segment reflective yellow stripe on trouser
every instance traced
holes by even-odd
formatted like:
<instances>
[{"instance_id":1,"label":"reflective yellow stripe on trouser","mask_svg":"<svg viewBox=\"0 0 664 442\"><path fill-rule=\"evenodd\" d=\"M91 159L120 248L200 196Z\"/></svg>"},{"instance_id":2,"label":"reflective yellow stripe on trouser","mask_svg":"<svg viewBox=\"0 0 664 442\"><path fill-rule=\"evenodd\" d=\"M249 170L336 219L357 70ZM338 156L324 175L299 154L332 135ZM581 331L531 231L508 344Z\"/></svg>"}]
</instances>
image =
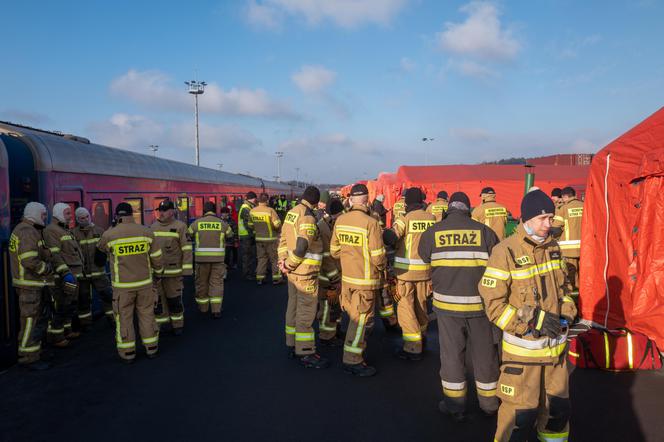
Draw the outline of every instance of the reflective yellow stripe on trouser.
<instances>
[{"instance_id":1,"label":"reflective yellow stripe on trouser","mask_svg":"<svg viewBox=\"0 0 664 442\"><path fill-rule=\"evenodd\" d=\"M363 350L359 345L364 329L366 322L367 314L363 313L359 315L359 319L354 339L351 345L344 345L344 350L356 354L362 354Z\"/></svg>"}]
</instances>

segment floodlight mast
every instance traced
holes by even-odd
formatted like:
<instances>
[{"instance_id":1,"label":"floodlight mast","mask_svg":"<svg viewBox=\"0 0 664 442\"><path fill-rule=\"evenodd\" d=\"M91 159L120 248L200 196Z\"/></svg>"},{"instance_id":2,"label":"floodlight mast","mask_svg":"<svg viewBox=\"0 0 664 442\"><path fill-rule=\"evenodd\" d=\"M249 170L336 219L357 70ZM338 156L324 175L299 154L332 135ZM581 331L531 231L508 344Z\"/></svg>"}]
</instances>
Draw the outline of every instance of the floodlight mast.
<instances>
[{"instance_id":1,"label":"floodlight mast","mask_svg":"<svg viewBox=\"0 0 664 442\"><path fill-rule=\"evenodd\" d=\"M199 131L199 121L198 100L198 96L204 93L204 89L207 83L203 81L192 80L183 82L188 86L188 93L194 95L195 109L195 146L196 150L195 154L196 158L196 165L200 167L200 154Z\"/></svg>"}]
</instances>

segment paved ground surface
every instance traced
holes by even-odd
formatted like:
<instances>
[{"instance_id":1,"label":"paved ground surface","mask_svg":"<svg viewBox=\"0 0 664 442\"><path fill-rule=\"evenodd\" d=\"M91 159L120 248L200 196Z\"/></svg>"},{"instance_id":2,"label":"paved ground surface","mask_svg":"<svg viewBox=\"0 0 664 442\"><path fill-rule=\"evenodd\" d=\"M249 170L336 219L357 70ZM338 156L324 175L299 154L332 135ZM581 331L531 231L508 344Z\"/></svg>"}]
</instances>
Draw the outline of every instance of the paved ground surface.
<instances>
[{"instance_id":1,"label":"paved ground surface","mask_svg":"<svg viewBox=\"0 0 664 442\"><path fill-rule=\"evenodd\" d=\"M93 330L77 342L75 348L56 352L55 367L48 372L32 373L15 367L0 375L0 441L132 441L260 440L283 441L491 441L496 420L473 413L466 424L456 424L438 413L437 404L441 397L438 374L439 367L435 321L430 331L427 356L422 362L408 363L391 356L400 336L386 333L379 324L369 342L368 359L380 369L377 377L365 379L350 377L341 371L341 349L322 350L335 364L327 370L305 370L286 357L283 341L283 316L286 304L286 287L257 287L249 282L228 281L224 318L217 322L196 313L189 295L184 336L162 335L159 359L147 360L142 353L134 365L125 366L116 359L113 336L103 319L96 322ZM572 375L573 420L570 441L664 441L664 373L616 374L578 369Z\"/></svg>"}]
</instances>

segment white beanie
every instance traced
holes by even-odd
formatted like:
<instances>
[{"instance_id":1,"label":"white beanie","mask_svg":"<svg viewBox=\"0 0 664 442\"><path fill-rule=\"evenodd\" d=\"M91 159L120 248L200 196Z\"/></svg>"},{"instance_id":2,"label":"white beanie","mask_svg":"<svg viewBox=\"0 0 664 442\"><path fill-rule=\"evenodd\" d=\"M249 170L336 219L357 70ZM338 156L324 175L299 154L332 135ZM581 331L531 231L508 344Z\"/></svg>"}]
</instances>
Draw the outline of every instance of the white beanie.
<instances>
[{"instance_id":1,"label":"white beanie","mask_svg":"<svg viewBox=\"0 0 664 442\"><path fill-rule=\"evenodd\" d=\"M29 220L38 225L44 226L44 222L42 219L42 214L48 213L46 207L42 204L38 202L30 202L24 207L23 217L28 220Z\"/></svg>"},{"instance_id":2,"label":"white beanie","mask_svg":"<svg viewBox=\"0 0 664 442\"><path fill-rule=\"evenodd\" d=\"M63 203L58 203L53 206L52 213L53 217L57 219L59 221L63 223L67 223L66 222L64 215L64 211L71 207L67 204Z\"/></svg>"},{"instance_id":3,"label":"white beanie","mask_svg":"<svg viewBox=\"0 0 664 442\"><path fill-rule=\"evenodd\" d=\"M88 210L84 207L78 207L75 211L75 215L77 223L78 222L80 217L86 216L90 217L90 214ZM92 224L90 220L89 224Z\"/></svg>"}]
</instances>

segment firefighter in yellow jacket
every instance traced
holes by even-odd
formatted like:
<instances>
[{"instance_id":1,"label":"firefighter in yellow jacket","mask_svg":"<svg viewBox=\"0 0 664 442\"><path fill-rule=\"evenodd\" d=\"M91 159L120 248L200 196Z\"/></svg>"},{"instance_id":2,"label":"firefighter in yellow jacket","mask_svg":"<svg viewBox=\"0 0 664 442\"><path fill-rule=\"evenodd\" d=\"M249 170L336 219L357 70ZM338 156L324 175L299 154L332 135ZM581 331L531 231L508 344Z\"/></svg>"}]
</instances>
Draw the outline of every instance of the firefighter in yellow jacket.
<instances>
[{"instance_id":1,"label":"firefighter in yellow jacket","mask_svg":"<svg viewBox=\"0 0 664 442\"><path fill-rule=\"evenodd\" d=\"M503 240L505 238L505 234L507 219L507 209L496 201L496 194L494 189L490 187L485 187L481 192L482 204L479 206L473 209L472 214L473 219L490 227L497 235L499 240Z\"/></svg>"},{"instance_id":2,"label":"firefighter in yellow jacket","mask_svg":"<svg viewBox=\"0 0 664 442\"><path fill-rule=\"evenodd\" d=\"M426 211L431 214L435 216L436 222L441 221L445 214L448 208L448 193L445 191L438 192L436 200L427 207Z\"/></svg>"},{"instance_id":3,"label":"firefighter in yellow jacket","mask_svg":"<svg viewBox=\"0 0 664 442\"><path fill-rule=\"evenodd\" d=\"M567 327L576 316L575 302L567 294L567 276L564 269L560 247L550 233L555 207L550 198L542 191L534 190L525 195L521 205L521 223L514 234L494 248L481 281L478 286L488 318L503 331L502 344L502 363L497 393L501 401L495 440L501 442L526 439L536 424L540 441L566 441L569 434L570 407L567 362Z\"/></svg>"},{"instance_id":4,"label":"firefighter in yellow jacket","mask_svg":"<svg viewBox=\"0 0 664 442\"><path fill-rule=\"evenodd\" d=\"M343 358L344 371L359 376L373 376L377 369L366 364L363 355L366 345L366 331L373 325L374 304L377 293L382 287L382 275L386 265L386 254L382 239L382 232L378 221L370 216L368 204L368 188L362 184L356 184L351 189L350 199L351 205L350 211L340 216L335 224L331 239L330 252L332 257L341 261L342 275L342 284L341 301L342 309L349 315L349 323L345 340Z\"/></svg>"},{"instance_id":5,"label":"firefighter in yellow jacket","mask_svg":"<svg viewBox=\"0 0 664 442\"><path fill-rule=\"evenodd\" d=\"M75 210L76 225L72 232L80 247L83 257L83 277L78 279L78 316L83 326L91 324L92 320L91 304L93 287L100 298L105 316L111 323L115 323L112 305L112 291L110 282L104 268L96 266L94 260L98 243L105 230L91 222L90 212L84 207L80 207Z\"/></svg>"},{"instance_id":6,"label":"firefighter in yellow jacket","mask_svg":"<svg viewBox=\"0 0 664 442\"><path fill-rule=\"evenodd\" d=\"M281 233L278 250L280 270L288 277L288 301L285 322L286 343L290 354L294 355L305 368L326 368L330 362L318 354L316 350L314 330L312 326L316 317L318 301L318 278L323 256L322 244L316 223L314 210L320 199L320 190L312 185L305 189L300 203L287 213Z\"/></svg>"},{"instance_id":7,"label":"firefighter in yellow jacket","mask_svg":"<svg viewBox=\"0 0 664 442\"><path fill-rule=\"evenodd\" d=\"M226 238L233 236L233 231L229 225L215 215L215 204L207 201L203 206L204 216L196 220L189 226L188 233L194 241L196 301L200 312L205 313L211 311L212 319L220 319L221 315L224 292L224 278L226 273L225 254Z\"/></svg>"},{"instance_id":8,"label":"firefighter in yellow jacket","mask_svg":"<svg viewBox=\"0 0 664 442\"><path fill-rule=\"evenodd\" d=\"M136 347L134 325L134 315L138 318L139 333L149 359L157 357L159 333L154 314L154 306L156 295L153 285L153 274L159 276L163 274L162 251L158 247L152 232L148 227L134 223L132 206L124 202L117 205L115 212L117 224L103 234L97 246L99 251L96 255L96 266L103 266L106 258L110 258L111 278L113 289L113 306L116 322L116 344L120 358L127 363L132 363L136 355Z\"/></svg>"},{"instance_id":9,"label":"firefighter in yellow jacket","mask_svg":"<svg viewBox=\"0 0 664 442\"><path fill-rule=\"evenodd\" d=\"M579 285L579 265L581 242L581 230L584 207L583 202L577 199L575 190L571 187L565 187L561 192L561 204L557 209L554 218L554 236L556 236L565 261L570 280L573 285L571 296L577 298L579 293L578 289Z\"/></svg>"},{"instance_id":10,"label":"firefighter in yellow jacket","mask_svg":"<svg viewBox=\"0 0 664 442\"><path fill-rule=\"evenodd\" d=\"M341 312L339 301L341 274L340 262L330 256L330 243L335 222L344 210L342 202L336 198L331 198L327 204L325 214L317 223L323 247L323 259L319 277L319 309L318 313L320 334L319 335L321 345L333 347L342 345L343 341L337 337L338 328Z\"/></svg>"},{"instance_id":11,"label":"firefighter in yellow jacket","mask_svg":"<svg viewBox=\"0 0 664 442\"><path fill-rule=\"evenodd\" d=\"M424 196L418 188L413 187L407 190L405 197L406 209L405 215L395 221L391 229L386 230L383 235L385 243L396 248L394 267L397 283L395 296L397 301L397 318L402 331L403 347L396 355L404 360L421 360L423 348L423 337L428 327L427 299L430 292L430 265L422 260L419 254L418 249L422 235L435 221L434 215L425 211Z\"/></svg>"},{"instance_id":12,"label":"firefighter in yellow jacket","mask_svg":"<svg viewBox=\"0 0 664 442\"><path fill-rule=\"evenodd\" d=\"M187 226L175 218L175 204L169 200L163 200L158 207L158 218L150 227L155 237L156 244L162 251L162 258L164 269L163 274L155 278L155 284L158 297L155 309L156 320L159 325L170 323L174 335L178 336L182 334L184 319L184 308L182 299L183 285L183 276L189 276L193 273L192 254L192 246L187 235Z\"/></svg>"},{"instance_id":13,"label":"firefighter in yellow jacket","mask_svg":"<svg viewBox=\"0 0 664 442\"><path fill-rule=\"evenodd\" d=\"M400 197L394 204L392 210L392 218L391 223L393 224L397 219L405 214L405 195L406 189L404 189Z\"/></svg>"},{"instance_id":14,"label":"firefighter in yellow jacket","mask_svg":"<svg viewBox=\"0 0 664 442\"><path fill-rule=\"evenodd\" d=\"M257 262L256 271L256 276L257 284L261 285L265 278L269 261L271 267L272 283L277 285L283 280L278 265L277 248L279 237L279 231L281 227L281 220L275 210L268 205L269 198L267 194L263 193L258 197L258 205L250 210L250 224L255 232Z\"/></svg>"},{"instance_id":15,"label":"firefighter in yellow jacket","mask_svg":"<svg viewBox=\"0 0 664 442\"><path fill-rule=\"evenodd\" d=\"M76 313L78 290L77 278L81 278L83 269L82 254L79 246L69 228L72 215L70 205L63 203L58 203L53 206L51 223L43 230L44 242L51 252L56 274L54 286L49 287L53 308L52 317L47 329L47 339L56 346L60 347L67 346L70 339L74 339L80 337L80 332L72 330L72 320Z\"/></svg>"},{"instance_id":16,"label":"firefighter in yellow jacket","mask_svg":"<svg viewBox=\"0 0 664 442\"><path fill-rule=\"evenodd\" d=\"M17 295L20 314L20 328L18 336L18 363L33 370L44 370L49 368L50 364L40 360L41 346L46 320L41 315L43 308L43 300L42 293L45 287L53 285L53 268L51 262L51 254L44 244L42 236L42 231L47 218L47 211L45 206L36 202L30 202L25 207L22 220L11 233L9 243L9 257L12 276L12 285Z\"/></svg>"}]
</instances>

